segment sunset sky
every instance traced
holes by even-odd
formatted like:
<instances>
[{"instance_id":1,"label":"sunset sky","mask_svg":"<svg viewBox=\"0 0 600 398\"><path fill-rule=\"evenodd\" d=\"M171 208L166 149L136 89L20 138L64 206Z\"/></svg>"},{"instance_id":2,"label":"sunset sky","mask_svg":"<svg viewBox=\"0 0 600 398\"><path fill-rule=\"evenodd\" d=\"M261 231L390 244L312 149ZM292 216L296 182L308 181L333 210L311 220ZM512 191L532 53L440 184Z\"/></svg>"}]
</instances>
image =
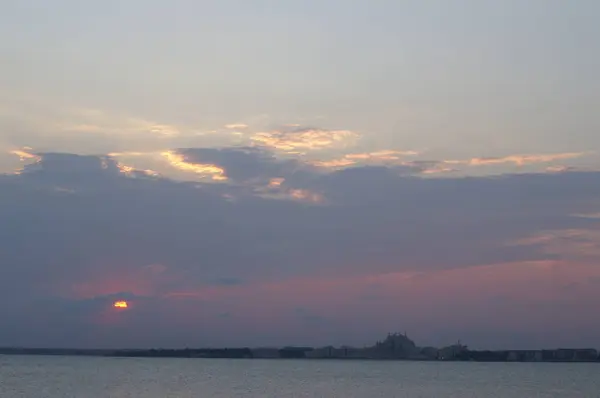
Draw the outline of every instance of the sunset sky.
<instances>
[{"instance_id":1,"label":"sunset sky","mask_svg":"<svg viewBox=\"0 0 600 398\"><path fill-rule=\"evenodd\" d=\"M420 345L445 345L458 341L477 348L600 347L600 40L600 3L596 0L362 0L104 0L0 0L0 346L97 347L158 347L370 344L390 332L405 331Z\"/></svg>"}]
</instances>

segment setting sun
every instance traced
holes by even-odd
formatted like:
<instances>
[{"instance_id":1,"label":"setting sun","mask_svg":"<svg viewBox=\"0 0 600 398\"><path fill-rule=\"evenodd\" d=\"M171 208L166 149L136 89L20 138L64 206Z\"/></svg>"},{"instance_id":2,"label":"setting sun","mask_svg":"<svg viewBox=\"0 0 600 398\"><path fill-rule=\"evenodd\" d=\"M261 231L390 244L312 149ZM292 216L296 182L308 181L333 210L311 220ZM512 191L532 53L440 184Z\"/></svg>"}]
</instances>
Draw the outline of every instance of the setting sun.
<instances>
[{"instance_id":1,"label":"setting sun","mask_svg":"<svg viewBox=\"0 0 600 398\"><path fill-rule=\"evenodd\" d=\"M127 301L116 301L113 305L114 309L115 308L123 309L128 308L129 305L128 305Z\"/></svg>"}]
</instances>

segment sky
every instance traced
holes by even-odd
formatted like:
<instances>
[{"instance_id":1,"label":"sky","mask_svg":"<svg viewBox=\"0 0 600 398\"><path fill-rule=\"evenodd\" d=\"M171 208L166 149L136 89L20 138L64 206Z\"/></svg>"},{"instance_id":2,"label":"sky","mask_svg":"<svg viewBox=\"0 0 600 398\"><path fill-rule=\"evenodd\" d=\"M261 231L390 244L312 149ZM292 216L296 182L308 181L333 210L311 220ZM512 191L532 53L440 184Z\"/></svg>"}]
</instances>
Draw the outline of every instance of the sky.
<instances>
[{"instance_id":1,"label":"sky","mask_svg":"<svg viewBox=\"0 0 600 398\"><path fill-rule=\"evenodd\" d=\"M90 347L107 348L372 344L390 332L406 332L419 345L449 345L459 340L474 348L600 347L600 261L600 41L600 3L593 0L423 0L302 0L141 0L92 2L77 0L0 0L0 318L0 346ZM117 300L127 300L129 308L113 308Z\"/></svg>"}]
</instances>

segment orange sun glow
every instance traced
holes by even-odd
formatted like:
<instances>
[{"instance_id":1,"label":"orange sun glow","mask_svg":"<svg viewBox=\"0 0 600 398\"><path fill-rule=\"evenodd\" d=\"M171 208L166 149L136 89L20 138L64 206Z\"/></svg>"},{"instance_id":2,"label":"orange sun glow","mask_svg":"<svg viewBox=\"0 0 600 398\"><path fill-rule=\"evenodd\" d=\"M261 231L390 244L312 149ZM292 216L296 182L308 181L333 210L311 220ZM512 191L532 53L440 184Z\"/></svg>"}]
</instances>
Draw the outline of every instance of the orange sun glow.
<instances>
[{"instance_id":1,"label":"orange sun glow","mask_svg":"<svg viewBox=\"0 0 600 398\"><path fill-rule=\"evenodd\" d=\"M127 301L116 301L115 303L114 301L113 307L116 308L123 309L128 308L129 305L128 305Z\"/></svg>"}]
</instances>

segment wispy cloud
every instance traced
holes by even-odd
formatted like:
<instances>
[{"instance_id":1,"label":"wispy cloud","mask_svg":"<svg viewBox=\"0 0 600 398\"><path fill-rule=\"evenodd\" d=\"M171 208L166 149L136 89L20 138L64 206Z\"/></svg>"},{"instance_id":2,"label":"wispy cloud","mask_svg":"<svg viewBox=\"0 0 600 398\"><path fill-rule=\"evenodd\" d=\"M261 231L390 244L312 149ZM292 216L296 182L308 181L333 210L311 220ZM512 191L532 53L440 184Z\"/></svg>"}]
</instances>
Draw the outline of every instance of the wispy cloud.
<instances>
[{"instance_id":1,"label":"wispy cloud","mask_svg":"<svg viewBox=\"0 0 600 398\"><path fill-rule=\"evenodd\" d=\"M225 125L225 128L228 129L234 129L232 130L239 129L247 129L249 126L247 124L241 123L231 123L233 124L229 124Z\"/></svg>"},{"instance_id":2,"label":"wispy cloud","mask_svg":"<svg viewBox=\"0 0 600 398\"><path fill-rule=\"evenodd\" d=\"M373 152L345 154L341 157L329 160L312 162L314 166L331 169L341 169L358 165L370 165L401 166L410 169L416 174L433 175L458 172L469 174L468 167L500 166L510 164L522 166L550 163L561 160L577 159L586 156L587 152L579 152L548 154L541 154L509 155L501 157L476 157L459 160L411 160L410 157L416 157L423 154L417 151L382 150ZM563 172L573 170L570 166L557 165L546 167L545 172Z\"/></svg>"},{"instance_id":3,"label":"wispy cloud","mask_svg":"<svg viewBox=\"0 0 600 398\"><path fill-rule=\"evenodd\" d=\"M227 177L224 169L213 164L201 163L195 163L186 161L185 156L173 151L166 151L161 154L168 162L171 166L179 170L197 174L215 181L226 181Z\"/></svg>"},{"instance_id":4,"label":"wispy cloud","mask_svg":"<svg viewBox=\"0 0 600 398\"><path fill-rule=\"evenodd\" d=\"M453 173L458 171L457 169L449 167L445 167L433 166L435 167L428 168L424 168L421 172L422 174L429 175L435 175L447 173Z\"/></svg>"},{"instance_id":5,"label":"wispy cloud","mask_svg":"<svg viewBox=\"0 0 600 398\"><path fill-rule=\"evenodd\" d=\"M538 247L541 252L550 255L559 256L560 258L572 260L580 260L592 258L596 259L600 258L600 225L596 225L594 229L569 229L542 231L532 236L518 240L513 244L525 246L533 246ZM586 218L595 219L595 215L594 214L584 217Z\"/></svg>"},{"instance_id":6,"label":"wispy cloud","mask_svg":"<svg viewBox=\"0 0 600 398\"><path fill-rule=\"evenodd\" d=\"M502 157L477 157L465 160L447 160L446 163L451 164L465 164L471 166L477 166L496 165L510 163L520 166L541 163L548 163L559 160L563 160L579 158L585 156L587 152L570 152L568 153L542 154L524 154L510 155Z\"/></svg>"},{"instance_id":7,"label":"wispy cloud","mask_svg":"<svg viewBox=\"0 0 600 398\"><path fill-rule=\"evenodd\" d=\"M256 186L253 190L258 195L264 198L268 198L286 200L290 200L312 204L322 205L327 204L327 201L323 195L323 194L307 189L301 189L288 185L285 178L271 178L265 186Z\"/></svg>"},{"instance_id":8,"label":"wispy cloud","mask_svg":"<svg viewBox=\"0 0 600 398\"><path fill-rule=\"evenodd\" d=\"M345 148L354 144L359 137L358 133L348 130L330 130L310 128L298 128L300 127L264 132L259 132L254 134L250 137L251 141L258 145L267 147L286 152L299 152L317 150Z\"/></svg>"},{"instance_id":9,"label":"wispy cloud","mask_svg":"<svg viewBox=\"0 0 600 398\"><path fill-rule=\"evenodd\" d=\"M340 158L324 161L317 161L313 162L314 165L319 167L334 168L342 168L358 164L399 164L401 165L406 163L405 157L415 156L420 154L416 151L382 150L378 151L361 153L349 153Z\"/></svg>"},{"instance_id":10,"label":"wispy cloud","mask_svg":"<svg viewBox=\"0 0 600 398\"><path fill-rule=\"evenodd\" d=\"M290 196L296 200L312 202L313 203L322 203L324 200L323 196L317 193L313 192L303 189L291 189L289 192Z\"/></svg>"},{"instance_id":11,"label":"wispy cloud","mask_svg":"<svg viewBox=\"0 0 600 398\"><path fill-rule=\"evenodd\" d=\"M201 136L206 140L213 139L206 129L179 122L162 121L142 115L116 111L81 107L66 106L50 102L27 102L16 106L9 116L0 120L0 129L7 132L0 135L0 146L7 147L32 146L43 151L86 153L151 150L155 151L168 146L175 146L174 142L197 139Z\"/></svg>"},{"instance_id":12,"label":"wispy cloud","mask_svg":"<svg viewBox=\"0 0 600 398\"><path fill-rule=\"evenodd\" d=\"M562 173L576 170L576 168L571 166L557 165L559 166L550 166L546 167L545 171L549 173Z\"/></svg>"},{"instance_id":13,"label":"wispy cloud","mask_svg":"<svg viewBox=\"0 0 600 398\"><path fill-rule=\"evenodd\" d=\"M148 169L138 169L132 166L130 166L120 162L117 162L117 166L121 173L125 174L131 177L135 177L139 175L157 177L161 175L156 171Z\"/></svg>"},{"instance_id":14,"label":"wispy cloud","mask_svg":"<svg viewBox=\"0 0 600 398\"><path fill-rule=\"evenodd\" d=\"M581 213L579 214L573 214L574 217L578 217L586 219L600 219L600 213Z\"/></svg>"},{"instance_id":15,"label":"wispy cloud","mask_svg":"<svg viewBox=\"0 0 600 398\"><path fill-rule=\"evenodd\" d=\"M153 134L164 137L174 137L181 134L180 128L176 126L157 122L140 118L116 114L96 109L73 109L71 115L69 122L56 122L57 129L68 132L89 133L118 134Z\"/></svg>"},{"instance_id":16,"label":"wispy cloud","mask_svg":"<svg viewBox=\"0 0 600 398\"><path fill-rule=\"evenodd\" d=\"M40 156L33 153L27 152L32 149L30 148L24 148L21 150L14 150L10 151L10 154L15 155L19 157L21 161L30 160L39 160Z\"/></svg>"}]
</instances>

